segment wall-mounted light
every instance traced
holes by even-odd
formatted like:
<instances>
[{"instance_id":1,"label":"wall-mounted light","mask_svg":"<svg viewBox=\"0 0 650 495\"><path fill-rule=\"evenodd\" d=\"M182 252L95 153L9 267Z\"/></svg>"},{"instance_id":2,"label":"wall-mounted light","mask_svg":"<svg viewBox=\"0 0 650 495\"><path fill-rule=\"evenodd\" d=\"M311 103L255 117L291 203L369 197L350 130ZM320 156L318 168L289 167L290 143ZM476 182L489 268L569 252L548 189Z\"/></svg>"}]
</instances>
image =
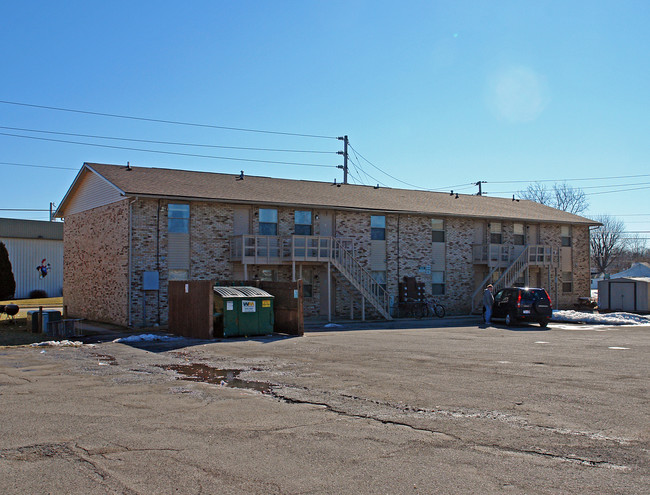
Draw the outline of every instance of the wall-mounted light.
<instances>
[{"instance_id":1,"label":"wall-mounted light","mask_svg":"<svg viewBox=\"0 0 650 495\"><path fill-rule=\"evenodd\" d=\"M319 216L317 213L315 216L315 220L318 221L319 220Z\"/></svg>"}]
</instances>

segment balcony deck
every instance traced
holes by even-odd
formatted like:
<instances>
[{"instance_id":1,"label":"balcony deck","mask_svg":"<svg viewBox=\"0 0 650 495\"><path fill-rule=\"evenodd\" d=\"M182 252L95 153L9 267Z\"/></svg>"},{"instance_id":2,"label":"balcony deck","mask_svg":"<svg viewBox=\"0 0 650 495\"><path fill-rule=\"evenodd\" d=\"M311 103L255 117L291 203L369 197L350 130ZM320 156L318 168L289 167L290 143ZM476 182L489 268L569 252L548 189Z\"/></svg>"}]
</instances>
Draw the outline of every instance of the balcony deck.
<instances>
[{"instance_id":1,"label":"balcony deck","mask_svg":"<svg viewBox=\"0 0 650 495\"><path fill-rule=\"evenodd\" d=\"M231 236L230 243L230 261L238 261L244 264L277 265L298 262L326 262L332 259L335 254L335 239L348 251L353 252L353 244L351 239L326 236L302 236L298 235L280 236L254 235Z\"/></svg>"},{"instance_id":2,"label":"balcony deck","mask_svg":"<svg viewBox=\"0 0 650 495\"><path fill-rule=\"evenodd\" d=\"M527 246L523 245L497 244L472 244L473 264L483 264L492 267L507 267L522 253ZM545 245L528 245L529 249L528 264L533 265L552 265L554 256L552 247Z\"/></svg>"}]
</instances>

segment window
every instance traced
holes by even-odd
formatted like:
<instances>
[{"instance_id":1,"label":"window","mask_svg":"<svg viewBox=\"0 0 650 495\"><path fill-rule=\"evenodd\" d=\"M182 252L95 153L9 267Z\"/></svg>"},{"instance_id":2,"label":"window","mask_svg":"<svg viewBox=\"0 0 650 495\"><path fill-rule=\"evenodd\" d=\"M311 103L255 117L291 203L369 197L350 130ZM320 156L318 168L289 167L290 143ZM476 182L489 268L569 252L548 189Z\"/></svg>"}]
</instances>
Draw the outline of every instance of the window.
<instances>
[{"instance_id":1,"label":"window","mask_svg":"<svg viewBox=\"0 0 650 495\"><path fill-rule=\"evenodd\" d=\"M514 226L513 230L514 242L515 245L524 245L525 243L525 238L524 225L521 223L515 223Z\"/></svg>"},{"instance_id":2,"label":"window","mask_svg":"<svg viewBox=\"0 0 650 495\"><path fill-rule=\"evenodd\" d=\"M377 216L371 215L371 240L385 240L385 216Z\"/></svg>"},{"instance_id":3,"label":"window","mask_svg":"<svg viewBox=\"0 0 650 495\"><path fill-rule=\"evenodd\" d=\"M261 269L259 273L259 279L262 281L276 281L276 277L275 270L269 269Z\"/></svg>"},{"instance_id":4,"label":"window","mask_svg":"<svg viewBox=\"0 0 650 495\"><path fill-rule=\"evenodd\" d=\"M372 271L371 274L372 277L385 291L387 286L386 281L386 271Z\"/></svg>"},{"instance_id":5,"label":"window","mask_svg":"<svg viewBox=\"0 0 650 495\"><path fill-rule=\"evenodd\" d=\"M259 235L270 235L274 236L277 235L278 228L278 215L276 209L269 209L259 208Z\"/></svg>"},{"instance_id":6,"label":"window","mask_svg":"<svg viewBox=\"0 0 650 495\"><path fill-rule=\"evenodd\" d=\"M313 268L309 267L310 268L302 267L301 270L301 276L303 283L303 297L309 297L309 298L313 297Z\"/></svg>"},{"instance_id":7,"label":"window","mask_svg":"<svg viewBox=\"0 0 650 495\"><path fill-rule=\"evenodd\" d=\"M571 226L566 225L562 225L564 226L561 226L561 243L562 247L569 247L572 245L571 238Z\"/></svg>"},{"instance_id":8,"label":"window","mask_svg":"<svg viewBox=\"0 0 650 495\"><path fill-rule=\"evenodd\" d=\"M432 242L445 242L444 220L440 219L431 219L432 231Z\"/></svg>"},{"instance_id":9,"label":"window","mask_svg":"<svg viewBox=\"0 0 650 495\"><path fill-rule=\"evenodd\" d=\"M295 235L312 235L312 211L295 211Z\"/></svg>"},{"instance_id":10,"label":"window","mask_svg":"<svg viewBox=\"0 0 650 495\"><path fill-rule=\"evenodd\" d=\"M445 271L432 271L432 295L445 295Z\"/></svg>"},{"instance_id":11,"label":"window","mask_svg":"<svg viewBox=\"0 0 650 495\"><path fill-rule=\"evenodd\" d=\"M168 204L168 232L173 233L189 233L189 226L190 208L189 204Z\"/></svg>"},{"instance_id":12,"label":"window","mask_svg":"<svg viewBox=\"0 0 650 495\"><path fill-rule=\"evenodd\" d=\"M490 234L490 243L495 244L502 244L502 226L501 222L492 222L489 224Z\"/></svg>"},{"instance_id":13,"label":"window","mask_svg":"<svg viewBox=\"0 0 650 495\"><path fill-rule=\"evenodd\" d=\"M189 278L189 272L188 270L176 269L169 269L168 276L168 280L188 280Z\"/></svg>"},{"instance_id":14,"label":"window","mask_svg":"<svg viewBox=\"0 0 650 495\"><path fill-rule=\"evenodd\" d=\"M562 272L562 291L565 293L569 293L573 291L572 282L572 272Z\"/></svg>"}]
</instances>

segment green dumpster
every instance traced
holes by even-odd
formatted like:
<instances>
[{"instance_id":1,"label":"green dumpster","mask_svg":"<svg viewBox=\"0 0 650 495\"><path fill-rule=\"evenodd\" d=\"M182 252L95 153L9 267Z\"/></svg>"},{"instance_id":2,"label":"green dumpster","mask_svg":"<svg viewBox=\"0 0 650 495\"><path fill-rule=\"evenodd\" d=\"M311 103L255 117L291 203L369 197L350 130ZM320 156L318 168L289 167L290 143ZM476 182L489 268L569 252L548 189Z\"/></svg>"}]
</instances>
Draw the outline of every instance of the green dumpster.
<instances>
[{"instance_id":1,"label":"green dumpster","mask_svg":"<svg viewBox=\"0 0 650 495\"><path fill-rule=\"evenodd\" d=\"M273 305L273 296L263 290L253 287L228 287L214 286L214 334L222 337L267 335L273 333L274 320Z\"/></svg>"}]
</instances>

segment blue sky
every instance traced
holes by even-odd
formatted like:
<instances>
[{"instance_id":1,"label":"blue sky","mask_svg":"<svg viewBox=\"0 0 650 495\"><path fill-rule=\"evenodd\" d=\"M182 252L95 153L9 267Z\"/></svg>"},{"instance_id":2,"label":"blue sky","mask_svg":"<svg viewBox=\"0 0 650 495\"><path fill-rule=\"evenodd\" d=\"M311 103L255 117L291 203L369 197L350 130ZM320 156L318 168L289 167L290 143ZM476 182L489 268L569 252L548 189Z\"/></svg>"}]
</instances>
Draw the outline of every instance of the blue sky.
<instances>
[{"instance_id":1,"label":"blue sky","mask_svg":"<svg viewBox=\"0 0 650 495\"><path fill-rule=\"evenodd\" d=\"M353 1L231 2L5 2L0 9L1 70L0 101L220 126L326 136L316 138L156 123L0 103L0 133L88 143L244 159L279 161L285 164L256 163L107 148L0 135L0 170L3 174L0 216L47 219L45 212L10 212L8 208L45 209L61 200L84 161L224 172L330 181L342 179L338 136L347 134L354 149L373 165L353 153L350 182L446 190L475 193L474 181L487 181L482 190L492 195L510 196L534 180L590 179L568 181L589 194L589 216L606 213L622 217L629 231L650 231L650 140L649 1L503 1L393 2ZM287 153L142 143L33 132L40 131L210 145L319 151L328 153Z\"/></svg>"}]
</instances>

